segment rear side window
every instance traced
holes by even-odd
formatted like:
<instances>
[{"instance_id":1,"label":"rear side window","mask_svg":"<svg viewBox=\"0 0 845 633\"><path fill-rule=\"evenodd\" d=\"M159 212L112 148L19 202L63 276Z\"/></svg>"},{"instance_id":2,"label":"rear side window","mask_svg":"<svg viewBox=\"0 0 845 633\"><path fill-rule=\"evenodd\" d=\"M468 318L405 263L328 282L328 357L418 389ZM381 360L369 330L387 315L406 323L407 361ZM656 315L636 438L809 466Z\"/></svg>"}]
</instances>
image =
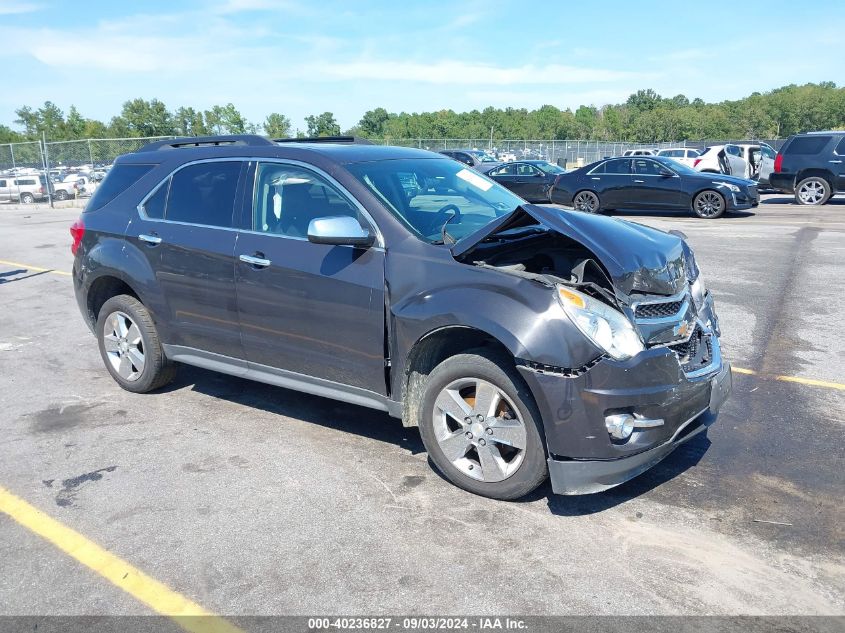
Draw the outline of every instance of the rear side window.
<instances>
[{"instance_id":1,"label":"rear side window","mask_svg":"<svg viewBox=\"0 0 845 633\"><path fill-rule=\"evenodd\" d=\"M155 166L150 164L119 164L110 169L107 175L94 192L84 211L89 212L101 208L110 202L118 195L134 184Z\"/></svg>"},{"instance_id":2,"label":"rear side window","mask_svg":"<svg viewBox=\"0 0 845 633\"><path fill-rule=\"evenodd\" d=\"M841 155L845 155L845 137L842 137L835 150L836 154Z\"/></svg>"},{"instance_id":3,"label":"rear side window","mask_svg":"<svg viewBox=\"0 0 845 633\"><path fill-rule=\"evenodd\" d=\"M157 219L164 219L165 210L170 183L170 177L168 180L161 184L152 196L149 197L143 206L144 212L148 218Z\"/></svg>"},{"instance_id":4,"label":"rear side window","mask_svg":"<svg viewBox=\"0 0 845 633\"><path fill-rule=\"evenodd\" d=\"M783 152L787 155L811 155L818 154L828 143L832 137L830 136L821 136L814 135L810 136L796 136Z\"/></svg>"},{"instance_id":5,"label":"rear side window","mask_svg":"<svg viewBox=\"0 0 845 633\"><path fill-rule=\"evenodd\" d=\"M241 161L216 161L190 165L178 171L172 176L165 214L165 220L222 227L231 227L236 190L241 167Z\"/></svg>"},{"instance_id":6,"label":"rear side window","mask_svg":"<svg viewBox=\"0 0 845 633\"><path fill-rule=\"evenodd\" d=\"M622 175L627 175L631 173L631 159L615 159L607 162L605 165L605 174Z\"/></svg>"},{"instance_id":7,"label":"rear side window","mask_svg":"<svg viewBox=\"0 0 845 633\"><path fill-rule=\"evenodd\" d=\"M19 186L35 185L36 183L37 182L33 179L17 179L16 181L15 179L15 184Z\"/></svg>"}]
</instances>

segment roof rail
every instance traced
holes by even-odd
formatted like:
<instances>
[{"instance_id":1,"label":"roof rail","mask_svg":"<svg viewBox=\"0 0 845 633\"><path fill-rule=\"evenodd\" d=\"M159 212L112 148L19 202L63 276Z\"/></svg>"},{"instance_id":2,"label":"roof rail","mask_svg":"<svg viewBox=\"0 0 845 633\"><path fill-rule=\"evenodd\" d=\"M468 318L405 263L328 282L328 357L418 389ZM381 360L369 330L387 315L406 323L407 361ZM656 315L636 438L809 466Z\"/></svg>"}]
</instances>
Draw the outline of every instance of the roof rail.
<instances>
[{"instance_id":1,"label":"roof rail","mask_svg":"<svg viewBox=\"0 0 845 633\"><path fill-rule=\"evenodd\" d=\"M326 136L322 137L311 137L289 138L283 138L273 139L273 142L280 143L338 143L361 144L367 144L372 145L372 142L362 137L346 136Z\"/></svg>"},{"instance_id":2,"label":"roof rail","mask_svg":"<svg viewBox=\"0 0 845 633\"><path fill-rule=\"evenodd\" d=\"M176 149L186 147L217 146L228 145L259 146L265 146L276 144L266 137L256 135L244 134L242 135L225 135L209 136L187 137L168 139L152 142L141 147L137 152L153 151L164 149Z\"/></svg>"}]
</instances>

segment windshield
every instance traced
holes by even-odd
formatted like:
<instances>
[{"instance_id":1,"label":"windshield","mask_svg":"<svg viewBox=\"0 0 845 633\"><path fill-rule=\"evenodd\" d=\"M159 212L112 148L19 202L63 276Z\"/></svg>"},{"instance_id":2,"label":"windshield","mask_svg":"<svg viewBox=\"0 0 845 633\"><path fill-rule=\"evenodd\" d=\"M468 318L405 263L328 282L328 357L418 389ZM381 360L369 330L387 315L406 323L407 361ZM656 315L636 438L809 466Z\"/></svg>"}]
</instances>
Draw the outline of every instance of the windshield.
<instances>
[{"instance_id":1,"label":"windshield","mask_svg":"<svg viewBox=\"0 0 845 633\"><path fill-rule=\"evenodd\" d=\"M432 243L442 242L442 228L447 223L448 235L457 241L498 217L507 214L523 203L521 199L493 181L455 161L444 159L401 159L350 164L346 168L385 204L391 212L405 222L412 231L425 240Z\"/></svg>"},{"instance_id":2,"label":"windshield","mask_svg":"<svg viewBox=\"0 0 845 633\"><path fill-rule=\"evenodd\" d=\"M552 174L558 174L565 173L565 170L559 166L545 161L540 161L535 163L538 167L547 173Z\"/></svg>"},{"instance_id":3,"label":"windshield","mask_svg":"<svg viewBox=\"0 0 845 633\"><path fill-rule=\"evenodd\" d=\"M491 163L499 162L495 158L486 153L479 150L473 150L467 152L475 157L482 163Z\"/></svg>"},{"instance_id":4,"label":"windshield","mask_svg":"<svg viewBox=\"0 0 845 633\"><path fill-rule=\"evenodd\" d=\"M660 157L662 162L679 174L694 175L700 175L701 173L685 164L671 158L665 157Z\"/></svg>"}]
</instances>

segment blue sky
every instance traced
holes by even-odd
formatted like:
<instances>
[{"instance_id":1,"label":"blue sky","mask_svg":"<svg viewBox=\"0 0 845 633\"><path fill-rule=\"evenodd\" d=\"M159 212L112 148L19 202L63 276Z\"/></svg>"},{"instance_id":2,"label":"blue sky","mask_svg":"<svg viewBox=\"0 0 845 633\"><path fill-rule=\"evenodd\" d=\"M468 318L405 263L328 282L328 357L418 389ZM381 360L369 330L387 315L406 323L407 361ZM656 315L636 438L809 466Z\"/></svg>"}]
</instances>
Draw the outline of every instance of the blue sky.
<instances>
[{"instance_id":1,"label":"blue sky","mask_svg":"<svg viewBox=\"0 0 845 633\"><path fill-rule=\"evenodd\" d=\"M4 86L0 93L0 122L11 126L16 108L52 100L66 111L74 103L85 116L108 120L129 97L160 98L171 110L183 104L203 108L232 101L250 121L259 122L273 110L291 117L294 127L304 129L305 115L332 110L344 129L356 123L365 111L381 105L391 111L466 110L493 105L535 108L547 103L563 108L619 102L639 88L653 88L666 97L681 93L711 101L737 98L790 83L829 81L845 84L841 26L845 21L845 1L815 0L811 3L746 0L696 2L631 0L518 2L511 0L340 1L332 0L231 0L135 2L0 0L0 63L4 69ZM805 24L796 9L811 5L813 20Z\"/></svg>"}]
</instances>

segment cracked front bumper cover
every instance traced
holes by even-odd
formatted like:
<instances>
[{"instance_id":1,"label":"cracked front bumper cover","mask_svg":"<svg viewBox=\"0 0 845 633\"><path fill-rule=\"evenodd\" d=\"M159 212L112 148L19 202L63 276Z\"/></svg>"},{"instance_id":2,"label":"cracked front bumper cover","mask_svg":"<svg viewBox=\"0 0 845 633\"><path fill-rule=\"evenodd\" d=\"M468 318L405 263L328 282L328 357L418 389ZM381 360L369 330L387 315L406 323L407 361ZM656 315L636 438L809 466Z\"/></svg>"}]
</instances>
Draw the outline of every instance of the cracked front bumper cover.
<instances>
[{"instance_id":1,"label":"cracked front bumper cover","mask_svg":"<svg viewBox=\"0 0 845 633\"><path fill-rule=\"evenodd\" d=\"M708 407L691 418L679 427L668 441L658 446L642 452L616 459L596 460L562 459L552 456L547 460L553 492L562 495L579 495L600 492L617 486L637 476L656 465L682 444L707 430L716 421L718 411L729 395L732 388L732 376L730 364L725 363L717 375L710 379L710 391Z\"/></svg>"}]
</instances>

